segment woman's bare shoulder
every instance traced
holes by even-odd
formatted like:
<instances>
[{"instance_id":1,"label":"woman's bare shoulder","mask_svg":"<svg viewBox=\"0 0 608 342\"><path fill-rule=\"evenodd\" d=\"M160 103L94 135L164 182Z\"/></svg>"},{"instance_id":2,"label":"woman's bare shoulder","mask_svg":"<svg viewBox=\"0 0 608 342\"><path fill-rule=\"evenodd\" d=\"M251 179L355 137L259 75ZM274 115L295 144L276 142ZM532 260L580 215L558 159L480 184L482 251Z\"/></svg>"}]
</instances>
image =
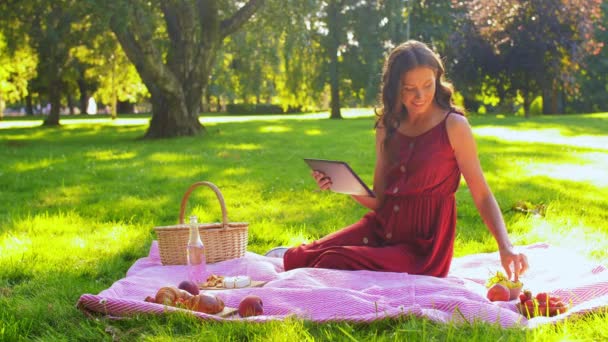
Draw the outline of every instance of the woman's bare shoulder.
<instances>
[{"instance_id":1,"label":"woman's bare shoulder","mask_svg":"<svg viewBox=\"0 0 608 342\"><path fill-rule=\"evenodd\" d=\"M446 123L449 127L450 125L454 126L463 125L469 126L469 124L468 120L465 116L460 113L452 111L448 116L446 120L447 121Z\"/></svg>"},{"instance_id":2,"label":"woman's bare shoulder","mask_svg":"<svg viewBox=\"0 0 608 342\"><path fill-rule=\"evenodd\" d=\"M449 114L446 120L446 127L449 134L459 134L470 131L471 129L468 119L463 115L456 112L451 112L453 113Z\"/></svg>"},{"instance_id":3,"label":"woman's bare shoulder","mask_svg":"<svg viewBox=\"0 0 608 342\"><path fill-rule=\"evenodd\" d=\"M470 124L465 116L457 113L451 113L446 120L446 128L449 140L451 145L454 150L458 150L460 146L466 145L473 140L473 135Z\"/></svg>"}]
</instances>

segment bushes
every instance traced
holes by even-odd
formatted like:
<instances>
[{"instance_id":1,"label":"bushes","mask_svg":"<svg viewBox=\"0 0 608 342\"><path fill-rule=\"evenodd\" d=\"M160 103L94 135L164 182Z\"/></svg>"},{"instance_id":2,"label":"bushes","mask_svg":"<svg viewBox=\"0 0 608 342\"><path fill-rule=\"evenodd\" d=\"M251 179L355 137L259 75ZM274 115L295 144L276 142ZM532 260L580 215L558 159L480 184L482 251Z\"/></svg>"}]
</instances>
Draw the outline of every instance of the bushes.
<instances>
[{"instance_id":1,"label":"bushes","mask_svg":"<svg viewBox=\"0 0 608 342\"><path fill-rule=\"evenodd\" d=\"M274 104L249 104L241 103L239 104L226 104L226 112L230 114L276 114L297 113L301 113L301 107L289 107L285 111L282 106Z\"/></svg>"}]
</instances>

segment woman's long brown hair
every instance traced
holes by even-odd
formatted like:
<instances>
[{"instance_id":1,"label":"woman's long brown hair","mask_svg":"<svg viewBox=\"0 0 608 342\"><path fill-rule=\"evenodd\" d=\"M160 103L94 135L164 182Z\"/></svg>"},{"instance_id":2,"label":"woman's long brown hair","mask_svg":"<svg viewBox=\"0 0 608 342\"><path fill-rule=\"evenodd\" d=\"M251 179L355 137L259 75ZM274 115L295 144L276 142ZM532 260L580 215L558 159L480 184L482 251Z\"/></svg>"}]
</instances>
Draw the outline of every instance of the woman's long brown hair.
<instances>
[{"instance_id":1,"label":"woman's long brown hair","mask_svg":"<svg viewBox=\"0 0 608 342\"><path fill-rule=\"evenodd\" d=\"M434 98L435 102L442 108L446 110L455 109L452 97L453 93L452 85L447 82L444 78L444 67L439 56L435 53L425 44L421 42L413 40L409 40L394 48L391 52L384 65L383 70L381 90L380 94L382 106L376 113L378 117L376 123L376 127L382 123L386 131L384 143L385 151L387 150L388 144L401 122L406 119L408 114L406 108L401 101L401 78L403 74L417 67L429 67L435 71L436 81L436 90Z\"/></svg>"}]
</instances>

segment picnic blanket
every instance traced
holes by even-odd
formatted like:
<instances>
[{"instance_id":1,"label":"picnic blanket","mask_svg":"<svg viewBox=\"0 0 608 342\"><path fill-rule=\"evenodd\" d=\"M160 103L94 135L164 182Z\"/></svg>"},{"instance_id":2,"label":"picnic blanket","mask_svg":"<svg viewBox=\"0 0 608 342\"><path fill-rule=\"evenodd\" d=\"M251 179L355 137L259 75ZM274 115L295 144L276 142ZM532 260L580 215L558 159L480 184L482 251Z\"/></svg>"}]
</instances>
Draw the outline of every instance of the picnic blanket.
<instances>
[{"instance_id":1,"label":"picnic blanket","mask_svg":"<svg viewBox=\"0 0 608 342\"><path fill-rule=\"evenodd\" d=\"M344 321L364 322L410 314L441 322L465 322L483 321L499 324L504 327L517 326L531 327L562 320L570 316L608 307L608 269L603 265L592 262L569 250L541 243L522 247L529 259L531 269L522 279L524 287L534 292L549 292L561 296L564 302L570 304L569 312L553 317L538 317L527 319L516 310L517 300L506 302L490 302L486 297L485 281L500 268L498 253L484 253L454 258L449 276L442 278L389 272L355 271L304 268L284 272L281 258L271 258L248 252L244 257L208 265L207 269L210 273L227 276L248 275L254 280L268 281L263 287L257 287L212 291L230 307L237 307L242 298L250 294L258 295L263 301L264 315L242 318L237 314L226 318L195 312L191 312L202 319L219 320L243 320L256 321L279 320L292 316L317 322ZM77 307L87 313L98 313L114 317L122 317L140 313L162 314L169 311L186 310L145 302L146 296L154 296L160 287L177 284L187 278L187 266L161 266L157 242L153 241L148 256L136 261L124 278L117 281L109 288L96 295L84 294L78 300Z\"/></svg>"}]
</instances>

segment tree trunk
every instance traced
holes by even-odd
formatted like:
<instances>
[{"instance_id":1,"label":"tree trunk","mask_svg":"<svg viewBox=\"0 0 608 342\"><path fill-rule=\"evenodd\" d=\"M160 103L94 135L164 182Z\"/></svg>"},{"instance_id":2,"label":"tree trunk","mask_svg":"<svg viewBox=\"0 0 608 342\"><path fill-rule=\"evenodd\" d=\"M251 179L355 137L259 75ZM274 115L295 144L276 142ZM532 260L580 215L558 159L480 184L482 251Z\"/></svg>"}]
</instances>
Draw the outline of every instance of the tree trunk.
<instances>
[{"instance_id":1,"label":"tree trunk","mask_svg":"<svg viewBox=\"0 0 608 342\"><path fill-rule=\"evenodd\" d=\"M530 108L531 102L528 90L526 89L522 91L523 103L525 119L530 117Z\"/></svg>"},{"instance_id":2,"label":"tree trunk","mask_svg":"<svg viewBox=\"0 0 608 342\"><path fill-rule=\"evenodd\" d=\"M49 97L51 108L48 118L44 120L43 125L46 126L59 126L60 115L61 97L61 81L59 80L49 81Z\"/></svg>"},{"instance_id":3,"label":"tree trunk","mask_svg":"<svg viewBox=\"0 0 608 342\"><path fill-rule=\"evenodd\" d=\"M339 7L336 1L332 1L329 5L327 10L328 12L328 19L329 39L330 39L328 51L330 59L329 72L331 95L331 112L330 119L342 119L340 108L340 97L339 80L338 59L339 37Z\"/></svg>"},{"instance_id":4,"label":"tree trunk","mask_svg":"<svg viewBox=\"0 0 608 342\"><path fill-rule=\"evenodd\" d=\"M73 96L72 98L71 92L68 91L67 94L67 100L69 112L70 115L74 115Z\"/></svg>"},{"instance_id":5,"label":"tree trunk","mask_svg":"<svg viewBox=\"0 0 608 342\"><path fill-rule=\"evenodd\" d=\"M144 138L165 138L200 134L206 130L199 120L201 99L214 63L215 56L225 37L234 32L248 20L262 4L264 0L249 0L231 16L221 20L220 15L220 6L214 1L175 1L167 2L161 1L159 10L163 17L168 38L167 51L166 56L158 47L154 33L157 29L155 22L147 20L143 12L148 11L147 15L154 16L153 9L134 5L126 9L131 13L116 12L111 21L111 26L126 55L135 66L152 97L152 119ZM130 18L125 22L124 17Z\"/></svg>"},{"instance_id":6,"label":"tree trunk","mask_svg":"<svg viewBox=\"0 0 608 342\"><path fill-rule=\"evenodd\" d=\"M194 116L191 115L180 99L176 99L169 94L156 93L158 94L152 94L152 117L149 128L144 137L147 138L161 138L183 136L189 136L196 135L206 130L200 123L198 119L198 115Z\"/></svg>"},{"instance_id":7,"label":"tree trunk","mask_svg":"<svg viewBox=\"0 0 608 342\"><path fill-rule=\"evenodd\" d=\"M81 77L77 82L79 89L80 93L79 104L80 113L82 114L86 114L87 112L88 98L88 94L87 90L86 83L83 77Z\"/></svg>"},{"instance_id":8,"label":"tree trunk","mask_svg":"<svg viewBox=\"0 0 608 342\"><path fill-rule=\"evenodd\" d=\"M34 113L32 101L32 97L30 92L28 90L28 94L26 97L26 114L29 115L33 115Z\"/></svg>"},{"instance_id":9,"label":"tree trunk","mask_svg":"<svg viewBox=\"0 0 608 342\"><path fill-rule=\"evenodd\" d=\"M551 108L550 104L552 101L552 91L550 86L546 84L543 86L542 93L543 102L542 107L542 114L544 115L551 114Z\"/></svg>"},{"instance_id":10,"label":"tree trunk","mask_svg":"<svg viewBox=\"0 0 608 342\"><path fill-rule=\"evenodd\" d=\"M0 96L0 121L2 121L4 116L5 103L3 99L1 93Z\"/></svg>"},{"instance_id":11,"label":"tree trunk","mask_svg":"<svg viewBox=\"0 0 608 342\"><path fill-rule=\"evenodd\" d=\"M563 89L560 87L558 82L554 81L549 81L544 85L543 90L543 114L563 114L564 110L564 97L562 93Z\"/></svg>"}]
</instances>

